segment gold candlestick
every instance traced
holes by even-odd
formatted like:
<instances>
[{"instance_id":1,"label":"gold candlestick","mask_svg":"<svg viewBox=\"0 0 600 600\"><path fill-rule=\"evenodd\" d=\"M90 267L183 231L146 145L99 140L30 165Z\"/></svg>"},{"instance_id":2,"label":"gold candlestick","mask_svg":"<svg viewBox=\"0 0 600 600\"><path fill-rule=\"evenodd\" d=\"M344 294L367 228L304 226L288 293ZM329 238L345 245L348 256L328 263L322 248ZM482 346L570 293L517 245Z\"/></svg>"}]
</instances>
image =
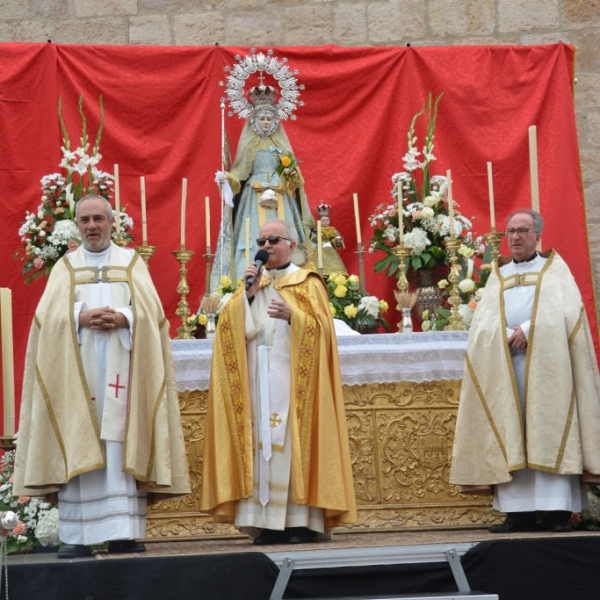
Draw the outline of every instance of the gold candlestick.
<instances>
[{"instance_id":1,"label":"gold candlestick","mask_svg":"<svg viewBox=\"0 0 600 600\"><path fill-rule=\"evenodd\" d=\"M117 235L114 240L113 240L116 245L123 248L127 246L129 242L128 241L128 240L124 238L119 235Z\"/></svg>"},{"instance_id":2,"label":"gold candlestick","mask_svg":"<svg viewBox=\"0 0 600 600\"><path fill-rule=\"evenodd\" d=\"M492 246L492 258L493 262L497 262L500 253L499 248L502 239L505 233L501 232L497 232L492 229L492 232L485 234L484 237L488 243Z\"/></svg>"},{"instance_id":3,"label":"gold candlestick","mask_svg":"<svg viewBox=\"0 0 600 600\"><path fill-rule=\"evenodd\" d=\"M443 241L450 254L451 269L448 277L451 287L448 302L451 307L451 314L448 318L448 322L443 329L453 331L462 331L466 329L459 312L459 307L462 303L461 296L457 284L460 279L457 251L461 244L461 240L453 239Z\"/></svg>"},{"instance_id":4,"label":"gold candlestick","mask_svg":"<svg viewBox=\"0 0 600 600\"><path fill-rule=\"evenodd\" d=\"M203 256L206 262L206 275L205 292L205 296L210 295L210 289L212 274L212 260L215 255L211 253L211 247L207 245L205 254Z\"/></svg>"},{"instance_id":5,"label":"gold candlestick","mask_svg":"<svg viewBox=\"0 0 600 600\"><path fill-rule=\"evenodd\" d=\"M135 247L136 252L141 256L145 263L149 266L149 260L153 254L156 250L156 246L143 245Z\"/></svg>"},{"instance_id":6,"label":"gold candlestick","mask_svg":"<svg viewBox=\"0 0 600 600\"><path fill-rule=\"evenodd\" d=\"M187 269L185 265L191 258L194 252L186 249L182 244L180 251L173 251L174 256L181 265L179 270L180 274L180 281L176 290L180 295L180 299L175 314L181 318L181 325L177 330L178 334L176 339L192 339L191 328L188 324L188 318L190 314L189 306L187 300L187 296L189 292L189 287L187 281Z\"/></svg>"},{"instance_id":7,"label":"gold candlestick","mask_svg":"<svg viewBox=\"0 0 600 600\"><path fill-rule=\"evenodd\" d=\"M403 242L394 248L393 251L397 258L399 263L398 265L399 273L397 286L400 294L405 293L409 286L409 283L406 274L406 268L405 261L410 255L412 248L405 246ZM405 308L399 304L398 304L396 308L402 315L397 327L401 333L403 330L403 317L402 308Z\"/></svg>"}]
</instances>

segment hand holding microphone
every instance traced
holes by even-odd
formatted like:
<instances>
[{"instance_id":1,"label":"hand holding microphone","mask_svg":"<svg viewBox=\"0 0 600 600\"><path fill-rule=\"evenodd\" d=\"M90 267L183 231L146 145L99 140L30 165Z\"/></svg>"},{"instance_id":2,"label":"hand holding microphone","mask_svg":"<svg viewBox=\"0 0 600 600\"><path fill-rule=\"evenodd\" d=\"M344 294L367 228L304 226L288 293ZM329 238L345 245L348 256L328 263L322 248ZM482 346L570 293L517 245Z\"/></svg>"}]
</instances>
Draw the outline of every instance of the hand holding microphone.
<instances>
[{"instance_id":1,"label":"hand holding microphone","mask_svg":"<svg viewBox=\"0 0 600 600\"><path fill-rule=\"evenodd\" d=\"M261 280L259 278L262 267L268 262L269 258L269 254L265 249L261 249L257 251L254 259L256 272L246 279L245 286L246 291L250 290L257 280Z\"/></svg>"}]
</instances>

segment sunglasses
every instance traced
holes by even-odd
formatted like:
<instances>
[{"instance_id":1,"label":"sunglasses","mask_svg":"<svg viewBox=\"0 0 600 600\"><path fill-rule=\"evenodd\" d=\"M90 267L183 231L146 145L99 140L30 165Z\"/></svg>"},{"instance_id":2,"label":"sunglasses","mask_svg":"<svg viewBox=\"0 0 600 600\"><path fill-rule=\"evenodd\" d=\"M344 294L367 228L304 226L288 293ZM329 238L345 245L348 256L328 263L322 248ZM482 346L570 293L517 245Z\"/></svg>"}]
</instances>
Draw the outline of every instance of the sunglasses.
<instances>
[{"instance_id":1,"label":"sunglasses","mask_svg":"<svg viewBox=\"0 0 600 600\"><path fill-rule=\"evenodd\" d=\"M256 240L258 247L262 247L266 244L267 240L271 246L278 244L280 240L290 241L289 239L282 236L277 236L273 235L273 236L258 238Z\"/></svg>"}]
</instances>

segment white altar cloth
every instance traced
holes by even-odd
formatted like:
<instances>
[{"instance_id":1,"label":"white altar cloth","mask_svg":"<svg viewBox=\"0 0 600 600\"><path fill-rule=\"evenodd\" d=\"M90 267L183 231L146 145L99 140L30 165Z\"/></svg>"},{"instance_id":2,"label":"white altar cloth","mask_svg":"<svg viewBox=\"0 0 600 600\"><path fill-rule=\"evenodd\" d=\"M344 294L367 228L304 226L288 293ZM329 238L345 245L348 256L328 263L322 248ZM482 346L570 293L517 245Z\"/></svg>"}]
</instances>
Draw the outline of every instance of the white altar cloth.
<instances>
[{"instance_id":1,"label":"white altar cloth","mask_svg":"<svg viewBox=\"0 0 600 600\"><path fill-rule=\"evenodd\" d=\"M354 336L338 336L338 345L343 385L353 385L405 381L420 383L428 381L462 379L468 332L464 332L442 332L378 334ZM172 345L178 391L201 390L208 389L212 354L213 340L173 340Z\"/></svg>"}]
</instances>

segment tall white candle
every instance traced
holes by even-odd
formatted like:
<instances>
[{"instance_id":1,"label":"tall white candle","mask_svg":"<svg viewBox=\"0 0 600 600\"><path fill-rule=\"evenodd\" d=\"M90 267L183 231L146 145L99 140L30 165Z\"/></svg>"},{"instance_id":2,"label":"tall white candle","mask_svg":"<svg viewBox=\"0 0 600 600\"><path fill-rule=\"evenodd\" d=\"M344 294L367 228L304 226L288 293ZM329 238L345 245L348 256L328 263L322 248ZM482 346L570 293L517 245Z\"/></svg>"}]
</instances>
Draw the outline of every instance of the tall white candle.
<instances>
[{"instance_id":1,"label":"tall white candle","mask_svg":"<svg viewBox=\"0 0 600 600\"><path fill-rule=\"evenodd\" d=\"M208 195L205 199L205 210L206 232L206 244L207 248L211 248L210 225L210 206L209 199Z\"/></svg>"},{"instance_id":2,"label":"tall white candle","mask_svg":"<svg viewBox=\"0 0 600 600\"><path fill-rule=\"evenodd\" d=\"M186 212L187 190L187 179L183 177L182 182L182 186L181 209L181 247L184 248L185 246L185 232Z\"/></svg>"},{"instance_id":3,"label":"tall white candle","mask_svg":"<svg viewBox=\"0 0 600 600\"><path fill-rule=\"evenodd\" d=\"M492 162L487 162L488 188L490 209L491 231L496 232L495 210L494 197L493 183L492 170Z\"/></svg>"},{"instance_id":4,"label":"tall white candle","mask_svg":"<svg viewBox=\"0 0 600 600\"><path fill-rule=\"evenodd\" d=\"M14 384L14 365L13 342L12 305L12 296L10 288L0 288L0 317L2 341L1 345L2 351L3 400L3 413L4 417L3 430L4 437L13 437L15 430L15 407Z\"/></svg>"},{"instance_id":5,"label":"tall white candle","mask_svg":"<svg viewBox=\"0 0 600 600\"><path fill-rule=\"evenodd\" d=\"M447 192L448 208L449 220L450 238L454 239L455 235L454 222L454 212L453 203L452 190L451 171L447 169Z\"/></svg>"},{"instance_id":6,"label":"tall white candle","mask_svg":"<svg viewBox=\"0 0 600 600\"><path fill-rule=\"evenodd\" d=\"M402 195L402 187L400 179L397 184L398 202L398 220L399 242L402 247L404 244L404 227L403 218Z\"/></svg>"},{"instance_id":7,"label":"tall white candle","mask_svg":"<svg viewBox=\"0 0 600 600\"><path fill-rule=\"evenodd\" d=\"M355 219L357 235L357 242L362 244L361 231L359 214L358 201L358 197L357 193L354 193L353 196L354 205Z\"/></svg>"},{"instance_id":8,"label":"tall white candle","mask_svg":"<svg viewBox=\"0 0 600 600\"><path fill-rule=\"evenodd\" d=\"M532 209L539 213L540 208L538 170L537 145L537 130L535 125L529 126L529 147L530 169L531 190L532 204Z\"/></svg>"},{"instance_id":9,"label":"tall white candle","mask_svg":"<svg viewBox=\"0 0 600 600\"><path fill-rule=\"evenodd\" d=\"M323 269L323 258L322 235L322 223L320 219L317 222L317 247L318 265L318 269L321 270Z\"/></svg>"},{"instance_id":10,"label":"tall white candle","mask_svg":"<svg viewBox=\"0 0 600 600\"><path fill-rule=\"evenodd\" d=\"M245 249L246 247L245 257L246 261L245 263L247 268L250 264L250 219L251 218L247 217L245 223L245 238L246 242Z\"/></svg>"},{"instance_id":11,"label":"tall white candle","mask_svg":"<svg viewBox=\"0 0 600 600\"><path fill-rule=\"evenodd\" d=\"M119 172L119 167L116 163L114 166L114 178L115 200L115 214L116 232L116 236L118 239L121 237L120 220L120 195Z\"/></svg>"},{"instance_id":12,"label":"tall white candle","mask_svg":"<svg viewBox=\"0 0 600 600\"><path fill-rule=\"evenodd\" d=\"M140 176L141 200L142 227L142 245L147 246L147 230L146 207L146 197L145 176Z\"/></svg>"}]
</instances>

